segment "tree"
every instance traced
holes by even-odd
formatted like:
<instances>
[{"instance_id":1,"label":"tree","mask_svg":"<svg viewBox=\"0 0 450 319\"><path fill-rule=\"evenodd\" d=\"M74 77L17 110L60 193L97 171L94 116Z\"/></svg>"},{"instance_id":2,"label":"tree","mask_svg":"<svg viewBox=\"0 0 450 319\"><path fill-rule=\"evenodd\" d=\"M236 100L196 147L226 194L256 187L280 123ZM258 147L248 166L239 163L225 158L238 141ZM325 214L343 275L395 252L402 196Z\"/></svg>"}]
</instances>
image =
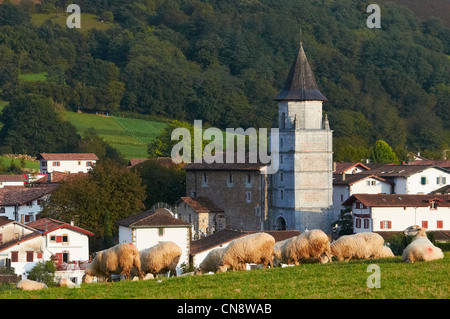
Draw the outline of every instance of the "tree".
<instances>
[{"instance_id":1,"label":"tree","mask_svg":"<svg viewBox=\"0 0 450 319\"><path fill-rule=\"evenodd\" d=\"M374 163L392 163L397 164L400 162L399 161L396 155L392 149L385 141L381 140L377 140L373 149L372 154L372 159Z\"/></svg>"},{"instance_id":2,"label":"tree","mask_svg":"<svg viewBox=\"0 0 450 319\"><path fill-rule=\"evenodd\" d=\"M56 266L54 265L53 261L49 260L49 261L42 262L42 261L38 262L34 267L27 272L27 277L28 279L44 283L48 286L55 286L54 275L56 270Z\"/></svg>"},{"instance_id":3,"label":"tree","mask_svg":"<svg viewBox=\"0 0 450 319\"><path fill-rule=\"evenodd\" d=\"M107 160L98 161L92 171L85 176L72 177L68 179L63 183L53 192L51 197L43 204L42 217L50 217L67 222L74 221L78 226L89 230L101 237L117 233L117 227L112 226L118 220L139 212L144 209L143 201L145 197L145 189L139 176L125 167L107 159Z\"/></svg>"},{"instance_id":4,"label":"tree","mask_svg":"<svg viewBox=\"0 0 450 319\"><path fill-rule=\"evenodd\" d=\"M16 96L3 110L0 120L4 125L0 131L0 139L2 146L10 148L13 153L36 155L42 152L71 152L78 142L80 137L77 135L75 127L71 123L62 121L48 99L42 96L33 94Z\"/></svg>"},{"instance_id":5,"label":"tree","mask_svg":"<svg viewBox=\"0 0 450 319\"><path fill-rule=\"evenodd\" d=\"M153 159L150 159L133 167L132 171L137 173L141 178L143 183L146 187L146 198L144 201L146 207L149 208L153 205L159 202L165 202L173 205L180 197L185 195L185 171L180 167L175 165L172 167L167 167L160 164Z\"/></svg>"}]
</instances>

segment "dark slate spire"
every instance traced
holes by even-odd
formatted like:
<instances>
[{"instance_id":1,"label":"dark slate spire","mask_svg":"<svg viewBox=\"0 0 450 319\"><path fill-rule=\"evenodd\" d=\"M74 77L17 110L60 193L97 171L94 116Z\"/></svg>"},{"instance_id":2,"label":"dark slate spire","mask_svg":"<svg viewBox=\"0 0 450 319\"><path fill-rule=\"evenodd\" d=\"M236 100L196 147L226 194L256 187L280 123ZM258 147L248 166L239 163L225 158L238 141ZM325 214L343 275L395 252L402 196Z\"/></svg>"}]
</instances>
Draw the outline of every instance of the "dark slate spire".
<instances>
[{"instance_id":1,"label":"dark slate spire","mask_svg":"<svg viewBox=\"0 0 450 319\"><path fill-rule=\"evenodd\" d=\"M295 101L318 100L325 101L327 99L319 90L315 81L314 76L306 57L302 44L301 42L298 54L292 66L286 81L284 87L280 92L275 99L275 101Z\"/></svg>"}]
</instances>

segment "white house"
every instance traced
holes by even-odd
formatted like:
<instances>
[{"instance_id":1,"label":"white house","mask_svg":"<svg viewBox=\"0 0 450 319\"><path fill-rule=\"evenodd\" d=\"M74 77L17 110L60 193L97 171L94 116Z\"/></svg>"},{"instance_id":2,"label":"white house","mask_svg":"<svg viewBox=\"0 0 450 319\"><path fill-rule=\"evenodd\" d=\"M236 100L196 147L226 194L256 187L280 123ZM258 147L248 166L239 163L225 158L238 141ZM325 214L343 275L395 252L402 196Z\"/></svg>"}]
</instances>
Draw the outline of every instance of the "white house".
<instances>
[{"instance_id":1,"label":"white house","mask_svg":"<svg viewBox=\"0 0 450 319\"><path fill-rule=\"evenodd\" d=\"M25 174L21 174L19 175L0 175L0 188L2 188L6 186L24 186L27 180L27 175Z\"/></svg>"},{"instance_id":2,"label":"white house","mask_svg":"<svg viewBox=\"0 0 450 319\"><path fill-rule=\"evenodd\" d=\"M49 197L51 193L56 189L57 185L39 185L41 186L26 187L8 186L0 189L0 217L8 218L9 219L19 221L22 223L28 223L36 220L38 214L41 210L41 205L43 201Z\"/></svg>"},{"instance_id":3,"label":"white house","mask_svg":"<svg viewBox=\"0 0 450 319\"><path fill-rule=\"evenodd\" d=\"M394 185L393 193L398 194L428 194L439 188L440 188L450 183L450 171L442 167L430 165L383 165L383 166L371 169L369 173L385 179Z\"/></svg>"},{"instance_id":4,"label":"white house","mask_svg":"<svg viewBox=\"0 0 450 319\"><path fill-rule=\"evenodd\" d=\"M426 195L384 194L354 194L342 204L352 207L354 229L354 233L363 232L392 231L402 231L408 227L414 225L418 225L432 231L450 231L450 195L430 194Z\"/></svg>"},{"instance_id":5,"label":"white house","mask_svg":"<svg viewBox=\"0 0 450 319\"><path fill-rule=\"evenodd\" d=\"M0 246L0 266L4 266L9 265L14 268L16 274L26 277L26 272L33 268L36 263L40 261L54 260L57 264L57 269L67 269L67 265L83 262L87 263L89 256L89 247L88 236L93 236L94 234L79 227L49 218L43 218L25 225L11 220L2 219L3 224L0 228L4 240ZM82 272L73 272L73 276L72 280L77 283L81 283Z\"/></svg>"},{"instance_id":6,"label":"white house","mask_svg":"<svg viewBox=\"0 0 450 319\"><path fill-rule=\"evenodd\" d=\"M40 162L40 170L42 174L47 174L56 171L66 173L86 173L93 168L98 158L94 153L41 153L37 158Z\"/></svg>"},{"instance_id":7,"label":"white house","mask_svg":"<svg viewBox=\"0 0 450 319\"><path fill-rule=\"evenodd\" d=\"M192 225L176 218L168 211L164 212L156 212L148 210L120 220L116 223L119 227L119 243L132 243L140 250L151 247L161 242L171 241L178 245L182 250L182 254L178 266L179 268L183 263L188 264L189 260L189 255L191 232Z\"/></svg>"},{"instance_id":8,"label":"white house","mask_svg":"<svg viewBox=\"0 0 450 319\"><path fill-rule=\"evenodd\" d=\"M392 193L393 185L382 178L374 175L366 174L333 174L333 201L334 217L336 221L340 217L341 212L346 208L341 204L354 194L362 193L371 194L388 194Z\"/></svg>"}]
</instances>

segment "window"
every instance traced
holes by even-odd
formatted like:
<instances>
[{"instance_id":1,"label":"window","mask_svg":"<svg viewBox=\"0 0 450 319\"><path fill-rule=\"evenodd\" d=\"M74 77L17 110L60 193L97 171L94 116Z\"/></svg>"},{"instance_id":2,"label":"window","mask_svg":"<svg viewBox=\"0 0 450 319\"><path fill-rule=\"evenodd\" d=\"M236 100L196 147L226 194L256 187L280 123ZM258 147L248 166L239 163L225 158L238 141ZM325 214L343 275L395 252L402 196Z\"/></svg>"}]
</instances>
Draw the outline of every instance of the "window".
<instances>
[{"instance_id":1,"label":"window","mask_svg":"<svg viewBox=\"0 0 450 319\"><path fill-rule=\"evenodd\" d=\"M68 243L68 234L67 236L66 234L62 236L62 242L64 243Z\"/></svg>"},{"instance_id":2,"label":"window","mask_svg":"<svg viewBox=\"0 0 450 319\"><path fill-rule=\"evenodd\" d=\"M229 185L233 184L233 175L231 174L229 174L228 179L228 183Z\"/></svg>"},{"instance_id":3,"label":"window","mask_svg":"<svg viewBox=\"0 0 450 319\"><path fill-rule=\"evenodd\" d=\"M251 181L251 174L248 174L247 177L247 183L249 183L250 185Z\"/></svg>"},{"instance_id":4,"label":"window","mask_svg":"<svg viewBox=\"0 0 450 319\"><path fill-rule=\"evenodd\" d=\"M81 161L78 161L78 165L81 165Z\"/></svg>"},{"instance_id":5,"label":"window","mask_svg":"<svg viewBox=\"0 0 450 319\"><path fill-rule=\"evenodd\" d=\"M376 186L376 181L374 180L368 180L367 182L367 186Z\"/></svg>"},{"instance_id":6,"label":"window","mask_svg":"<svg viewBox=\"0 0 450 319\"><path fill-rule=\"evenodd\" d=\"M437 223L437 224L436 228L441 229L443 228L443 221L442 220L438 220Z\"/></svg>"},{"instance_id":7,"label":"window","mask_svg":"<svg viewBox=\"0 0 450 319\"><path fill-rule=\"evenodd\" d=\"M50 238L50 242L56 242L56 236L55 235L51 235Z\"/></svg>"},{"instance_id":8,"label":"window","mask_svg":"<svg viewBox=\"0 0 450 319\"><path fill-rule=\"evenodd\" d=\"M11 262L18 262L18 252L16 251L12 251L11 254Z\"/></svg>"},{"instance_id":9,"label":"window","mask_svg":"<svg viewBox=\"0 0 450 319\"><path fill-rule=\"evenodd\" d=\"M283 155L280 155L280 164L283 164Z\"/></svg>"},{"instance_id":10,"label":"window","mask_svg":"<svg viewBox=\"0 0 450 319\"><path fill-rule=\"evenodd\" d=\"M427 184L427 180L426 176L422 176L421 179L421 183L420 181L421 185L426 185Z\"/></svg>"},{"instance_id":11,"label":"window","mask_svg":"<svg viewBox=\"0 0 450 319\"><path fill-rule=\"evenodd\" d=\"M58 161L54 162L53 163L54 168L55 167L59 167L60 166L60 162Z\"/></svg>"},{"instance_id":12,"label":"window","mask_svg":"<svg viewBox=\"0 0 450 319\"><path fill-rule=\"evenodd\" d=\"M428 228L428 221L422 221L422 228Z\"/></svg>"},{"instance_id":13,"label":"window","mask_svg":"<svg viewBox=\"0 0 450 319\"><path fill-rule=\"evenodd\" d=\"M161 236L159 237L164 236L164 228L158 228L158 235Z\"/></svg>"},{"instance_id":14,"label":"window","mask_svg":"<svg viewBox=\"0 0 450 319\"><path fill-rule=\"evenodd\" d=\"M361 228L361 219L357 218L356 221L355 227L357 228Z\"/></svg>"},{"instance_id":15,"label":"window","mask_svg":"<svg viewBox=\"0 0 450 319\"><path fill-rule=\"evenodd\" d=\"M251 202L251 199L252 195L251 197L252 193L250 191L246 191L246 202L249 203Z\"/></svg>"},{"instance_id":16,"label":"window","mask_svg":"<svg viewBox=\"0 0 450 319\"><path fill-rule=\"evenodd\" d=\"M34 252L32 251L27 251L26 254L26 261L29 262L33 262Z\"/></svg>"},{"instance_id":17,"label":"window","mask_svg":"<svg viewBox=\"0 0 450 319\"><path fill-rule=\"evenodd\" d=\"M283 172L280 172L280 182L283 182L284 178L284 176Z\"/></svg>"},{"instance_id":18,"label":"window","mask_svg":"<svg viewBox=\"0 0 450 319\"><path fill-rule=\"evenodd\" d=\"M47 167L47 161L42 161L41 164L42 162L42 167Z\"/></svg>"},{"instance_id":19,"label":"window","mask_svg":"<svg viewBox=\"0 0 450 319\"><path fill-rule=\"evenodd\" d=\"M437 185L441 184L445 185L446 183L446 177L440 176L438 177L436 177L436 184L439 184Z\"/></svg>"},{"instance_id":20,"label":"window","mask_svg":"<svg viewBox=\"0 0 450 319\"><path fill-rule=\"evenodd\" d=\"M281 200L284 200L284 191L282 190L280 190L280 196Z\"/></svg>"},{"instance_id":21,"label":"window","mask_svg":"<svg viewBox=\"0 0 450 319\"><path fill-rule=\"evenodd\" d=\"M391 229L392 227L392 222L390 221L381 221L380 224L380 229Z\"/></svg>"},{"instance_id":22,"label":"window","mask_svg":"<svg viewBox=\"0 0 450 319\"><path fill-rule=\"evenodd\" d=\"M286 117L285 113L282 113L281 116L280 123L280 127L281 129L285 129L286 123Z\"/></svg>"},{"instance_id":23,"label":"window","mask_svg":"<svg viewBox=\"0 0 450 319\"><path fill-rule=\"evenodd\" d=\"M369 223L370 225L369 219L364 219L364 228L367 229L369 228Z\"/></svg>"},{"instance_id":24,"label":"window","mask_svg":"<svg viewBox=\"0 0 450 319\"><path fill-rule=\"evenodd\" d=\"M5 213L5 207L0 207L0 213L3 214Z\"/></svg>"},{"instance_id":25,"label":"window","mask_svg":"<svg viewBox=\"0 0 450 319\"><path fill-rule=\"evenodd\" d=\"M69 253L67 252L63 252L62 255L62 260L64 263L68 263L69 261Z\"/></svg>"},{"instance_id":26,"label":"window","mask_svg":"<svg viewBox=\"0 0 450 319\"><path fill-rule=\"evenodd\" d=\"M86 164L87 167L92 167L92 162L91 161L87 161Z\"/></svg>"},{"instance_id":27,"label":"window","mask_svg":"<svg viewBox=\"0 0 450 319\"><path fill-rule=\"evenodd\" d=\"M207 187L208 185L208 178L206 173L203 173L202 176L202 187Z\"/></svg>"},{"instance_id":28,"label":"window","mask_svg":"<svg viewBox=\"0 0 450 319\"><path fill-rule=\"evenodd\" d=\"M430 202L430 209L433 210L437 210L438 206L438 203L437 202L433 200L433 201Z\"/></svg>"}]
</instances>

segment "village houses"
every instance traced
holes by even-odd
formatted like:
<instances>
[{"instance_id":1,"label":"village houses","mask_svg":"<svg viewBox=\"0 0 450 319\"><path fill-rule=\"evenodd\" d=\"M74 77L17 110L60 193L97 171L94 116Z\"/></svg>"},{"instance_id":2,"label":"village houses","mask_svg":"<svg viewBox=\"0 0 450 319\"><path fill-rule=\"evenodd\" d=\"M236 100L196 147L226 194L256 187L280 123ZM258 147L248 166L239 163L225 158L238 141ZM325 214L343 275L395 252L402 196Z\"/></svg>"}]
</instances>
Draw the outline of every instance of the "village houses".
<instances>
[{"instance_id":1,"label":"village houses","mask_svg":"<svg viewBox=\"0 0 450 319\"><path fill-rule=\"evenodd\" d=\"M37 158L40 162L40 169L41 173L46 174L54 172L54 171L66 173L86 173L93 168L98 158L94 153L41 153Z\"/></svg>"}]
</instances>

